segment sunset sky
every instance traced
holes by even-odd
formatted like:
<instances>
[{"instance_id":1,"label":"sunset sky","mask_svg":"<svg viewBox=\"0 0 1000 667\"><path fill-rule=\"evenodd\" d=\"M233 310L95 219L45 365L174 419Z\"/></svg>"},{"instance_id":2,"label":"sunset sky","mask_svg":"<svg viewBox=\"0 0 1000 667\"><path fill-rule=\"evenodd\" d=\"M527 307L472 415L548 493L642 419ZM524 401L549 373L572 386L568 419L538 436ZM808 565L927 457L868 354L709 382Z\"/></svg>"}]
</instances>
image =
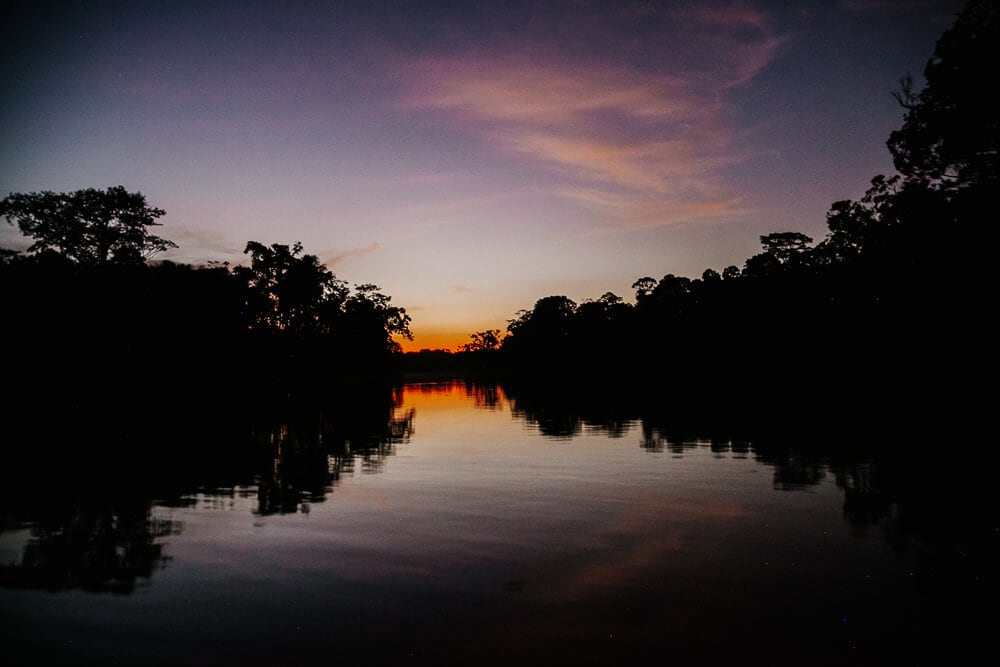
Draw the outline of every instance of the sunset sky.
<instances>
[{"instance_id":1,"label":"sunset sky","mask_svg":"<svg viewBox=\"0 0 1000 667\"><path fill-rule=\"evenodd\" d=\"M475 330L498 327L543 296L561 293L579 302L611 291L630 300L635 279L672 273L692 277L742 261L758 251L760 234L794 229L821 240L830 203L862 195L873 175L893 170L884 142L903 117L890 92L907 71L919 77L939 35L950 26L962 2L867 0L780 2L272 2L245 0L241 2L26 2L6 11L0 31L0 193L124 186L167 212L157 232L181 247L157 258L200 264L213 260L240 263L246 241L290 244L298 240L347 283L376 283L413 317L414 349L458 346ZM0 246L28 246L11 225L1 224Z\"/></svg>"}]
</instances>

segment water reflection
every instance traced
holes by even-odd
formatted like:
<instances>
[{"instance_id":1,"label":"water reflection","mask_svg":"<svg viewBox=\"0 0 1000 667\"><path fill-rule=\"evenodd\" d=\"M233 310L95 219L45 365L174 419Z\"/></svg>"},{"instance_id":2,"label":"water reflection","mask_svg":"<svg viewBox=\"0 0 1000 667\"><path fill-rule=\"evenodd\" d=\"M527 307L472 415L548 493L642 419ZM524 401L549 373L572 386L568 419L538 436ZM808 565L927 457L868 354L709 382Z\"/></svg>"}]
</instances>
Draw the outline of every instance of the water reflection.
<instances>
[{"instance_id":1,"label":"water reflection","mask_svg":"<svg viewBox=\"0 0 1000 667\"><path fill-rule=\"evenodd\" d=\"M368 415L366 420L356 412L350 422L329 418L320 412L294 423L287 422L256 428L253 435L254 442L269 457L270 465L255 477L258 503L256 514L267 515L309 511L311 505L323 502L344 476L352 475L359 466L361 473L377 473L383 469L388 458L394 455L396 446L408 441L413 430L415 410L399 410L400 392L394 392L392 406L387 417L382 413Z\"/></svg>"},{"instance_id":2,"label":"water reflection","mask_svg":"<svg viewBox=\"0 0 1000 667\"><path fill-rule=\"evenodd\" d=\"M618 439L637 427L640 447L651 453L682 457L705 446L718 456L751 457L772 471L772 488L780 492L813 490L831 478L843 495L843 516L858 537L879 536L902 557L913 558L912 575L919 585L932 592L940 607L969 606L975 600L985 600L995 588L995 563L1000 561L1000 533L986 492L996 484L997 460L992 445L965 439L953 442L940 436L947 426L922 433L911 424L882 424L840 413L833 420L820 409L812 419L775 410L774 414L712 414L712 403L706 396L678 403L675 394L636 393L625 387L584 388L548 383L503 385L514 416L537 428L540 435L555 439L573 438L585 432L599 432ZM950 429L956 433L980 433L982 429L968 423ZM980 626L983 616L962 616L968 627ZM957 622L952 618L941 622L950 627Z\"/></svg>"},{"instance_id":3,"label":"water reflection","mask_svg":"<svg viewBox=\"0 0 1000 667\"><path fill-rule=\"evenodd\" d=\"M71 441L91 447L90 459L75 457L69 475L60 456L37 456L3 484L0 552L14 555L0 566L0 586L8 589L129 593L142 587L166 608L183 608L203 584L213 591L192 615L193 626L237 612L246 659L261 663L269 651L327 650L334 633L351 662L397 661L411 652L441 658L441 647L467 657L486 645L500 658L523 649L562 659L701 655L705 636L759 647L763 639L779 664L818 639L828 642L828 664L845 659L848 641L880 647L872 656L892 662L896 636L919 637L928 626L959 638L986 625L985 617L957 611L992 600L997 547L995 520L984 490L995 474L990 461L928 450L912 439L870 441L837 433L743 429L724 419L701 422L679 414L678 405L617 390L547 393L539 386L460 382L409 386L208 428L149 436L142 454L117 446L118 460L96 455L100 438L84 433ZM26 629L47 640L46 616L39 615ZM622 652L594 638L613 635L629 647ZM219 646L219 663L231 658L234 639ZM123 459L137 473L118 480Z\"/></svg>"},{"instance_id":4,"label":"water reflection","mask_svg":"<svg viewBox=\"0 0 1000 667\"><path fill-rule=\"evenodd\" d=\"M462 385L466 395L472 398L474 406L478 409L493 410L501 410L506 404L506 397L505 393L500 385L495 383L489 383L483 384L471 382L464 382ZM445 388L441 385L432 387L432 391L440 392Z\"/></svg>"},{"instance_id":5,"label":"water reflection","mask_svg":"<svg viewBox=\"0 0 1000 667\"><path fill-rule=\"evenodd\" d=\"M610 401L604 392L565 392L543 384L504 383L503 390L510 402L512 415L536 428L540 434L549 438L568 439L579 435L585 431L601 433L613 438L623 437L630 431L639 416L636 410L619 401Z\"/></svg>"},{"instance_id":6,"label":"water reflection","mask_svg":"<svg viewBox=\"0 0 1000 667\"><path fill-rule=\"evenodd\" d=\"M0 499L0 533L20 555L0 565L0 587L30 589L130 593L170 561L163 554L163 538L181 533L182 523L156 513L156 508L218 508L234 497L255 497L255 513L262 516L310 511L312 505L323 502L342 478L356 473L378 473L399 444L407 442L413 429L414 410L399 410L402 394L398 387L365 393L362 400L343 400L323 409L298 411L277 421L257 417L242 422L210 425L182 420L166 431L135 423L115 435L104 428L41 434L34 447L16 450L17 466L7 469ZM146 434L140 450L132 446L137 430Z\"/></svg>"},{"instance_id":7,"label":"water reflection","mask_svg":"<svg viewBox=\"0 0 1000 667\"><path fill-rule=\"evenodd\" d=\"M165 518L153 516L149 504L143 503L127 506L108 506L90 503L81 503L64 508L61 512L38 517L32 522L30 534L19 562L0 564L0 586L11 588L41 589L51 591L78 589L89 592L132 593L139 580L148 580L156 570L165 567L168 559L162 554L161 538L180 532L180 524Z\"/></svg>"}]
</instances>

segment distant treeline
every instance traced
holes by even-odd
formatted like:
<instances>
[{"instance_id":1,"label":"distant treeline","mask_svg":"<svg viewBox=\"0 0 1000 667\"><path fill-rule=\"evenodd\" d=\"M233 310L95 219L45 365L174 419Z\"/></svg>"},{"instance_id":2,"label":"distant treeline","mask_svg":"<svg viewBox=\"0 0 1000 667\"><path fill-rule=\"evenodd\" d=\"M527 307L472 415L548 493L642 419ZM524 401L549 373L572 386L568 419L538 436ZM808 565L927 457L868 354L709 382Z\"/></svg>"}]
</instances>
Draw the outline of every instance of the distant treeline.
<instances>
[{"instance_id":1,"label":"distant treeline","mask_svg":"<svg viewBox=\"0 0 1000 667\"><path fill-rule=\"evenodd\" d=\"M1000 62L997 4L971 1L940 40L925 70L926 87L916 94L907 75L893 94L905 111L903 126L887 140L898 176L877 176L861 200L834 202L827 216L828 233L817 243L802 233L786 231L761 236L762 252L720 272L709 268L695 279L673 275L636 279L634 305L611 293L579 304L562 295L546 296L510 320L503 338L499 330L477 332L461 354L451 356L431 351L408 355L408 366L418 371L432 360L482 370L521 369L541 379L559 376L609 375L717 404L763 403L776 396L819 408L830 401L901 407L911 400L913 409L944 401L972 409L983 401L979 383L993 379L992 277L995 247L987 232L995 224L998 189L997 160L1000 132L987 81L992 63Z\"/></svg>"}]
</instances>

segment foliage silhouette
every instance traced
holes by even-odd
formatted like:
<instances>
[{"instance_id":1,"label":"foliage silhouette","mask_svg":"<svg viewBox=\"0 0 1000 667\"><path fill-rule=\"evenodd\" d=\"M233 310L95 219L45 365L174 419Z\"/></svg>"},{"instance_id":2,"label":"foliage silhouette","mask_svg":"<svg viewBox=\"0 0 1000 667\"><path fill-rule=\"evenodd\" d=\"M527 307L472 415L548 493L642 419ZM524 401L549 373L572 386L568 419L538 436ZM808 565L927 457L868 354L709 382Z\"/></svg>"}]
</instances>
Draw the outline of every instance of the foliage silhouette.
<instances>
[{"instance_id":1,"label":"foliage silhouette","mask_svg":"<svg viewBox=\"0 0 1000 667\"><path fill-rule=\"evenodd\" d=\"M780 232L761 236L760 241L766 253L773 256L780 264L787 264L793 262L806 255L808 249L812 239L806 235L798 232Z\"/></svg>"},{"instance_id":2,"label":"foliage silhouette","mask_svg":"<svg viewBox=\"0 0 1000 667\"><path fill-rule=\"evenodd\" d=\"M214 404L307 395L351 378L371 378L391 372L399 351L393 336L411 337L408 315L374 285L359 285L352 291L312 255L303 253L302 245L247 243L248 266L209 265L201 268L172 262L146 263L148 256L176 245L148 232L164 211L147 205L143 196L118 186L103 191L83 190L68 194L43 193L11 194L0 204L0 212L35 240L26 255L7 250L0 254L0 290L11 315L4 335L18 353L7 366L9 386L17 388L13 410L79 410L106 402L119 403L123 410L157 402L165 413L178 404L210 399ZM231 383L227 392L218 392L218 382Z\"/></svg>"},{"instance_id":3,"label":"foliage silhouette","mask_svg":"<svg viewBox=\"0 0 1000 667\"><path fill-rule=\"evenodd\" d=\"M76 262L87 265L120 264L139 264L158 253L177 246L172 242L152 234L148 228L160 224L155 221L166 212L161 209L150 207L141 193L129 193L120 185L105 190L85 189L70 193L43 192L22 194L14 193L0 201L0 215L17 224L21 233L33 239L29 252L35 253L53 250Z\"/></svg>"},{"instance_id":4,"label":"foliage silhouette","mask_svg":"<svg viewBox=\"0 0 1000 667\"><path fill-rule=\"evenodd\" d=\"M903 126L891 134L888 143L896 168L906 177L941 189L963 189L998 181L998 150L1000 146L1000 128L992 101L991 68L1000 58L1000 44L996 41L1000 27L1000 8L990 0L971 0L957 17L953 26L938 40L933 56L923 70L927 85L919 94L912 91L912 77L906 75L894 96L907 111Z\"/></svg>"},{"instance_id":5,"label":"foliage silhouette","mask_svg":"<svg viewBox=\"0 0 1000 667\"><path fill-rule=\"evenodd\" d=\"M252 407L236 413L197 409L177 410L165 421L158 413L118 414L115 405L78 415L71 423L54 414L43 420L24 415L5 421L5 465L0 471L0 533L12 526L32 528L18 561L0 564L0 587L57 591L75 590L127 594L150 582L156 571L170 565L162 550L163 538L182 531L182 523L152 512L153 505L182 506L199 503L195 496L217 498L248 492L257 498L256 515L308 512L311 506L325 501L341 479L356 471L375 472L383 468L396 447L408 441L416 415L400 409L400 393L380 384L341 390L316 405Z\"/></svg>"},{"instance_id":6,"label":"foliage silhouette","mask_svg":"<svg viewBox=\"0 0 1000 667\"><path fill-rule=\"evenodd\" d=\"M244 291L245 313L251 328L306 333L320 332L331 325L330 312L341 308L348 295L346 286L321 264L315 255L302 255L302 243L296 242L290 249L288 245L274 244L268 247L260 243L252 241L247 243L244 253L251 255L250 267L236 266L232 272Z\"/></svg>"},{"instance_id":7,"label":"foliage silhouette","mask_svg":"<svg viewBox=\"0 0 1000 667\"><path fill-rule=\"evenodd\" d=\"M492 352L498 350L500 343L500 329L489 329L491 330L479 331L469 335L473 342L464 344L461 351L468 352Z\"/></svg>"},{"instance_id":8,"label":"foliage silhouette","mask_svg":"<svg viewBox=\"0 0 1000 667\"><path fill-rule=\"evenodd\" d=\"M987 335L992 261L985 226L996 192L997 123L987 83L1000 35L996 4L971 1L940 41L926 71L927 87L917 95L910 86L896 95L907 111L902 128L892 133L888 143L900 175L875 177L861 200L833 202L827 217L828 234L817 243L801 232L785 231L761 236L762 252L747 259L742 268L709 269L694 279L667 273L662 278L642 277L634 282L635 304L587 302L579 306L564 296L545 297L510 321L500 350L505 364L542 377L608 375L650 387L669 385L678 401L686 393L721 410L745 412L748 405L765 414L779 401L787 406L786 414L801 408L856 413L888 420L921 410L943 428L950 416L963 415L974 422L985 408L984 396L962 377L980 373L994 346Z\"/></svg>"}]
</instances>

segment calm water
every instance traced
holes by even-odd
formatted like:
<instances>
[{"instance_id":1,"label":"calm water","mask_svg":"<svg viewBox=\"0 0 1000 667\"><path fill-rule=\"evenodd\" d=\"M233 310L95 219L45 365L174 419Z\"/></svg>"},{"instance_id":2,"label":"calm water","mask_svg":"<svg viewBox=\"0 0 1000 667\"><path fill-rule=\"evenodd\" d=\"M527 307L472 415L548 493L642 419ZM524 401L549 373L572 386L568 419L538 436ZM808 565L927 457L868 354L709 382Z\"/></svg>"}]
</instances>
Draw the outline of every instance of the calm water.
<instances>
[{"instance_id":1,"label":"calm water","mask_svg":"<svg viewBox=\"0 0 1000 667\"><path fill-rule=\"evenodd\" d=\"M943 650L963 651L979 636L967 605L988 599L982 578L991 576L971 537L936 543L906 485L862 452L839 458L816 448L770 447L752 441L684 439L628 415L589 420L509 395L497 386L410 385L397 390L378 434L335 421L311 428L279 423L253 433L259 457L224 481L166 490L156 497L79 488L46 502L7 498L0 541L0 616L5 664L306 664L505 663L513 659L566 664L713 664L732 659L748 664L916 664Z\"/></svg>"}]
</instances>

